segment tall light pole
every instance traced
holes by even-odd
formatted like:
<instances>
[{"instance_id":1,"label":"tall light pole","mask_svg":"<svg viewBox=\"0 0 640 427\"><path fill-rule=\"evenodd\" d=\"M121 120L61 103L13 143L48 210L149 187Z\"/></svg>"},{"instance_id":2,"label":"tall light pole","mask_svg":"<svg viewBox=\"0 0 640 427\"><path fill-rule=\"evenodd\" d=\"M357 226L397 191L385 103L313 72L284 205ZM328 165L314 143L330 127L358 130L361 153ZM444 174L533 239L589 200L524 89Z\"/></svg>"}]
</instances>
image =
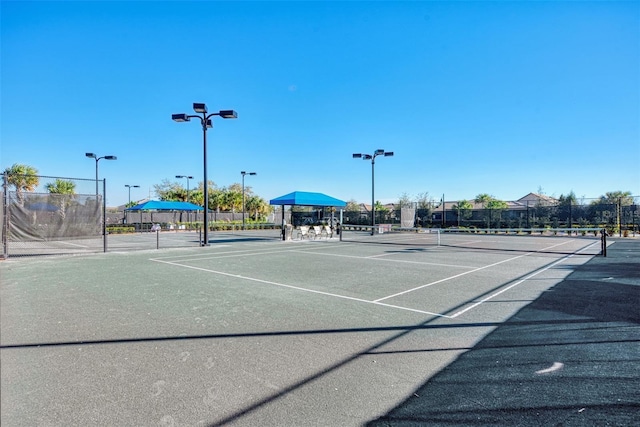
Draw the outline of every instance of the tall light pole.
<instances>
[{"instance_id":1,"label":"tall light pole","mask_svg":"<svg viewBox=\"0 0 640 427\"><path fill-rule=\"evenodd\" d=\"M381 155L385 157L389 157L395 154L392 152L387 152L383 149L376 149L373 154L354 153L352 158L361 158L364 160L371 160L372 170L372 222L371 220L372 227L371 234L374 235L375 225L375 198L374 191L375 185L374 172L375 158Z\"/></svg>"},{"instance_id":2,"label":"tall light pole","mask_svg":"<svg viewBox=\"0 0 640 427\"><path fill-rule=\"evenodd\" d=\"M128 195L129 193L128 199L128 203L127 207L130 207L131 201L131 188L140 188L140 186L138 185L133 185L125 184L125 188L126 186L128 189Z\"/></svg>"},{"instance_id":3,"label":"tall light pole","mask_svg":"<svg viewBox=\"0 0 640 427\"><path fill-rule=\"evenodd\" d=\"M245 187L244 185L245 175L251 175L249 176L257 175L257 173L255 172L251 172L241 171L242 179L242 220L243 230L245 230Z\"/></svg>"},{"instance_id":4,"label":"tall light pole","mask_svg":"<svg viewBox=\"0 0 640 427\"><path fill-rule=\"evenodd\" d=\"M108 155L99 157L95 154L93 153L85 153L86 157L95 159L96 167L95 166L96 174L96 194L97 196L99 192L98 187L98 164L99 160L103 159L108 160L117 160L117 157L112 155Z\"/></svg>"},{"instance_id":5,"label":"tall light pole","mask_svg":"<svg viewBox=\"0 0 640 427\"><path fill-rule=\"evenodd\" d=\"M187 192L186 201L189 202L189 180L193 179L193 176L177 175L174 177L179 178L186 178L187 182Z\"/></svg>"},{"instance_id":6,"label":"tall light pole","mask_svg":"<svg viewBox=\"0 0 640 427\"><path fill-rule=\"evenodd\" d=\"M193 103L193 109L199 115L176 114L172 114L172 120L179 122L185 122L190 121L191 118L196 118L200 119L203 131L203 153L204 171L203 175L204 185L204 214L205 218L204 225L204 241L202 242L202 246L209 246L208 235L208 192L207 169L207 129L212 126L211 116L219 116L225 119L233 119L237 118L237 113L233 110L221 110L216 113L207 114L207 108L205 103Z\"/></svg>"}]
</instances>

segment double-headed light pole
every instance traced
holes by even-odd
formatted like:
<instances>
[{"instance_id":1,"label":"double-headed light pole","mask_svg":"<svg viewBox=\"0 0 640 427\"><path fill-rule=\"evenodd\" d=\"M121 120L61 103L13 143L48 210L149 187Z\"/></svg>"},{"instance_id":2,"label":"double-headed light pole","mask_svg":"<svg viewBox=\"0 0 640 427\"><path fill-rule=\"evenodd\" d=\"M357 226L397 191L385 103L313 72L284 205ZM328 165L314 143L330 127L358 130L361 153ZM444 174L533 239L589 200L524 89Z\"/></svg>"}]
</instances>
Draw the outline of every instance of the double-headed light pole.
<instances>
[{"instance_id":1,"label":"double-headed light pole","mask_svg":"<svg viewBox=\"0 0 640 427\"><path fill-rule=\"evenodd\" d=\"M96 183L96 197L99 193L98 184L98 164L99 160L103 159L108 160L117 160L117 157L112 155L108 155L99 157L95 154L93 153L85 153L86 157L95 159L95 163L96 177L95 179Z\"/></svg>"},{"instance_id":2,"label":"double-headed light pole","mask_svg":"<svg viewBox=\"0 0 640 427\"><path fill-rule=\"evenodd\" d=\"M372 227L371 234L374 235L375 225L375 199L374 190L375 186L374 173L375 157L380 156L389 157L395 154L392 152L387 152L383 149L376 149L373 154L354 153L352 158L361 158L364 160L371 160L372 170L372 207L372 218L371 223Z\"/></svg>"},{"instance_id":3,"label":"double-headed light pole","mask_svg":"<svg viewBox=\"0 0 640 427\"><path fill-rule=\"evenodd\" d=\"M203 154L204 170L203 174L204 190L204 215L205 219L204 224L204 241L202 242L202 246L209 246L208 235L208 191L207 168L207 129L212 127L212 122L211 117L215 116L219 116L225 119L233 119L237 118L237 113L233 110L221 110L216 113L207 114L207 108L205 103L193 103L193 108L197 115L177 114L172 114L172 120L179 122L185 122L190 121L191 118L196 118L200 119L203 131Z\"/></svg>"},{"instance_id":4,"label":"double-headed light pole","mask_svg":"<svg viewBox=\"0 0 640 427\"><path fill-rule=\"evenodd\" d=\"M131 188L140 188L140 186L138 185L133 185L125 184L125 188L126 186L128 189L128 203L127 207L130 207L131 201Z\"/></svg>"},{"instance_id":5,"label":"double-headed light pole","mask_svg":"<svg viewBox=\"0 0 640 427\"><path fill-rule=\"evenodd\" d=\"M187 191L186 196L186 201L189 202L189 180L193 179L193 176L179 175L174 176L179 179L182 178L186 178L187 182L187 186L186 191Z\"/></svg>"},{"instance_id":6,"label":"double-headed light pole","mask_svg":"<svg viewBox=\"0 0 640 427\"><path fill-rule=\"evenodd\" d=\"M248 175L253 176L258 174L255 172L251 172L241 171L242 179L242 226L244 231L245 229L245 184L244 186L245 175Z\"/></svg>"}]
</instances>

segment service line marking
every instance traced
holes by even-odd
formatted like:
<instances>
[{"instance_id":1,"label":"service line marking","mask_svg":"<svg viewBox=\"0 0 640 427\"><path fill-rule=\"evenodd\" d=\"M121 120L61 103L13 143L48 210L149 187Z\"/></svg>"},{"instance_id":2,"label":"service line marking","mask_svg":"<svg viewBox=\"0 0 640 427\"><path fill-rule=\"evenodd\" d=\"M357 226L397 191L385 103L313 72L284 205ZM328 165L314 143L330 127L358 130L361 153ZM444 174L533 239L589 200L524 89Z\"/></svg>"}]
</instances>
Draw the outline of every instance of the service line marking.
<instances>
[{"instance_id":1,"label":"service line marking","mask_svg":"<svg viewBox=\"0 0 640 427\"><path fill-rule=\"evenodd\" d=\"M455 318L464 313L482 304L519 285L529 279L563 262L577 254L587 249L596 244L596 242L579 250L573 254L568 255L539 270L534 272L530 274L524 278L510 285L479 301L466 308L455 313L450 318Z\"/></svg>"},{"instance_id":2,"label":"service line marking","mask_svg":"<svg viewBox=\"0 0 640 427\"><path fill-rule=\"evenodd\" d=\"M433 313L425 310L420 310L367 300L359 298L332 293L314 290L291 285L235 274L199 267L191 266L169 261L155 259L151 259L151 261L205 272L239 279L276 286L306 292L332 297L370 304L382 306L429 315L448 318L449 316L437 313Z\"/></svg>"},{"instance_id":3,"label":"service line marking","mask_svg":"<svg viewBox=\"0 0 640 427\"><path fill-rule=\"evenodd\" d=\"M466 275L489 268L524 257L528 256L537 252L529 252L515 257L509 258L504 260L471 270L464 272L429 283L407 290L394 294L377 299L375 302L379 302L402 295L409 293L428 287L447 281ZM543 251L546 250L568 243L569 242L564 242L542 249Z\"/></svg>"}]
</instances>

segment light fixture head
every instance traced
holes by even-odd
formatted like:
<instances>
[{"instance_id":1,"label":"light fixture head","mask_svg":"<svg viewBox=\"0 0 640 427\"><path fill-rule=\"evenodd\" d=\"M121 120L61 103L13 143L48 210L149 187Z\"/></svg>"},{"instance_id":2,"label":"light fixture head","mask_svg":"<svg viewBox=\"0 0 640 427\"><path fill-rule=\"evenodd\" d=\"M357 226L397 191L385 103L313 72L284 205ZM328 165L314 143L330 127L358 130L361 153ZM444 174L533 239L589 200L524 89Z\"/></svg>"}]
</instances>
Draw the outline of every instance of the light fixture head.
<instances>
[{"instance_id":1,"label":"light fixture head","mask_svg":"<svg viewBox=\"0 0 640 427\"><path fill-rule=\"evenodd\" d=\"M196 113L200 113L205 114L207 113L207 109L206 104L202 103L193 103L193 108Z\"/></svg>"},{"instance_id":2,"label":"light fixture head","mask_svg":"<svg viewBox=\"0 0 640 427\"><path fill-rule=\"evenodd\" d=\"M257 173L255 172L250 172L249 175L257 175Z\"/></svg>"},{"instance_id":3,"label":"light fixture head","mask_svg":"<svg viewBox=\"0 0 640 427\"><path fill-rule=\"evenodd\" d=\"M361 158L362 156L362 154L360 153L355 153L351 156L354 158Z\"/></svg>"},{"instance_id":4,"label":"light fixture head","mask_svg":"<svg viewBox=\"0 0 640 427\"><path fill-rule=\"evenodd\" d=\"M212 121L211 119L207 119L206 122L206 127L208 128L212 128L213 126Z\"/></svg>"},{"instance_id":5,"label":"light fixture head","mask_svg":"<svg viewBox=\"0 0 640 427\"><path fill-rule=\"evenodd\" d=\"M383 155L385 153L384 149L378 149L376 150L375 150L374 154L377 155Z\"/></svg>"},{"instance_id":6,"label":"light fixture head","mask_svg":"<svg viewBox=\"0 0 640 427\"><path fill-rule=\"evenodd\" d=\"M177 122L185 122L190 121L190 118L186 115L188 114L172 114L172 120L176 121Z\"/></svg>"},{"instance_id":7,"label":"light fixture head","mask_svg":"<svg viewBox=\"0 0 640 427\"><path fill-rule=\"evenodd\" d=\"M384 155L385 157L389 157L394 155L394 152L385 152Z\"/></svg>"},{"instance_id":8,"label":"light fixture head","mask_svg":"<svg viewBox=\"0 0 640 427\"><path fill-rule=\"evenodd\" d=\"M85 153L86 157L92 158L96 158L96 155L93 153L86 153L86 155Z\"/></svg>"},{"instance_id":9,"label":"light fixture head","mask_svg":"<svg viewBox=\"0 0 640 427\"><path fill-rule=\"evenodd\" d=\"M117 160L117 157L112 155L107 155L109 156L104 156L104 159L109 160Z\"/></svg>"},{"instance_id":10,"label":"light fixture head","mask_svg":"<svg viewBox=\"0 0 640 427\"><path fill-rule=\"evenodd\" d=\"M223 118L226 119L235 119L239 116L237 116L237 112L233 110L220 110L218 114L219 115Z\"/></svg>"},{"instance_id":11,"label":"light fixture head","mask_svg":"<svg viewBox=\"0 0 640 427\"><path fill-rule=\"evenodd\" d=\"M368 154L365 154L362 156L363 160L369 160L373 158L373 156Z\"/></svg>"}]
</instances>

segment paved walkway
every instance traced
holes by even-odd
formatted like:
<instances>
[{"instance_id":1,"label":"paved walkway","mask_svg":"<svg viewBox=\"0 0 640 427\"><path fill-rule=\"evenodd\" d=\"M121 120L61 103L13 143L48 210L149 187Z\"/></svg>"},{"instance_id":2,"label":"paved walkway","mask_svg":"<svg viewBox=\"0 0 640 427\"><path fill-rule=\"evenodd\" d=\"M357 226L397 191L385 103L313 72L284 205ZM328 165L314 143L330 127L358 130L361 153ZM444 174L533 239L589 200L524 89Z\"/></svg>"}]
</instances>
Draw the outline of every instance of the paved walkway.
<instances>
[{"instance_id":1,"label":"paved walkway","mask_svg":"<svg viewBox=\"0 0 640 427\"><path fill-rule=\"evenodd\" d=\"M607 257L596 257L582 266L531 304L527 306L426 383L402 404L367 426L458 426L462 425L557 426L640 426L640 239L609 239L615 243L609 245Z\"/></svg>"}]
</instances>

